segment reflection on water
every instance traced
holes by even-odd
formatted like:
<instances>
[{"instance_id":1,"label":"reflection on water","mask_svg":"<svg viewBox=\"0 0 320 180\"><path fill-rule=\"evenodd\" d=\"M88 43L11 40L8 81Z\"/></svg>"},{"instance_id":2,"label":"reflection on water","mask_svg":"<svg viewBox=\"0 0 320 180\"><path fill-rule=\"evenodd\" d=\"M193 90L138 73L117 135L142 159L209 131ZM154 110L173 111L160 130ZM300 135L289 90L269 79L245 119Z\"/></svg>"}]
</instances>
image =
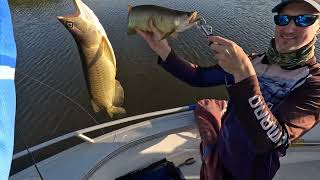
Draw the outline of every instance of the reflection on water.
<instances>
[{"instance_id":1,"label":"reflection on water","mask_svg":"<svg viewBox=\"0 0 320 180\"><path fill-rule=\"evenodd\" d=\"M109 121L103 113L96 114L92 111L76 44L70 34L57 20L56 16L68 14L75 11L71 0L9 0L14 23L15 36L18 54L16 79L17 103L16 128L20 130L27 145L32 146L61 135L78 129ZM207 88L193 88L177 80L158 66L156 62L157 57L138 36L127 36L127 5L153 4L181 10L197 10L213 28L214 34L234 40L248 52L263 52L268 46L269 40L272 36L274 26L272 22L272 15L270 11L277 0L268 1L260 0L253 1L245 0L156 0L83 0L95 12L106 31L114 49L117 60L117 77L122 84L125 92L124 108L128 111L128 116L195 103L198 99L209 98L226 99L227 95L223 87ZM172 46L178 54L187 60L201 65L208 66L215 64L212 54L207 45L206 39L197 28L193 28L170 40ZM26 148L16 134L15 153Z\"/></svg>"}]
</instances>

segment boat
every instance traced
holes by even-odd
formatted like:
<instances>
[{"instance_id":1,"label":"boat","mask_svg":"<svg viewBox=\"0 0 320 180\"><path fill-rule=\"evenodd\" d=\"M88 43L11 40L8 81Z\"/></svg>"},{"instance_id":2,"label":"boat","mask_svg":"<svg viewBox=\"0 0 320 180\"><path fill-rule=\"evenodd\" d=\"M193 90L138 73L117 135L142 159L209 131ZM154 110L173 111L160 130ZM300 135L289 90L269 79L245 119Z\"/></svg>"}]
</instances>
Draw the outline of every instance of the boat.
<instances>
[{"instance_id":1,"label":"boat","mask_svg":"<svg viewBox=\"0 0 320 180\"><path fill-rule=\"evenodd\" d=\"M200 179L199 175L201 164L201 159L199 155L199 149L200 137L195 123L194 112L193 113L194 106L185 106L176 108L153 112L125 118L75 131L30 148L30 152L37 151L54 144L76 136L84 141L84 142L37 163L37 166L43 179L50 180L62 179L75 180L97 180L104 179L111 180L119 178L136 171L142 170L151 165L164 159L174 165L179 171L185 179L192 180ZM281 158L281 167L275 178L280 180L287 179L293 180L297 179L320 179L320 174L318 170L320 167L320 127L317 126L289 148L285 157ZM9 180L34 179L39 179L39 175L34 166L31 166L11 176ZM109 132L95 138L90 138L84 134L94 131L127 122L132 122L132 125L127 126L120 129ZM27 150L14 154L13 159L16 159L28 154Z\"/></svg>"},{"instance_id":2,"label":"boat","mask_svg":"<svg viewBox=\"0 0 320 180\"><path fill-rule=\"evenodd\" d=\"M57 180L104 180L123 179L129 175L140 173L148 172L151 167L158 167L159 164L174 170L181 178L192 180L200 179L199 175L201 164L201 160L199 153L200 136L196 126L194 115L194 105L175 108L147 113L117 120L105 123L68 133L17 153L13 155L13 160L17 160L35 152L64 141L76 137L84 141L57 154L53 155L22 170L13 174L8 178L11 180L32 180L36 179ZM311 179L320 179L320 129L319 124L289 148L285 157L281 158L281 167L275 178L280 180ZM5 145L9 145L7 151L0 151L0 166L1 180L8 177L13 145L14 113L15 101L13 76L2 81L1 72L7 72L9 66L13 75L16 56L12 28L5 25L11 24L11 20L8 5L6 0L0 1L0 34L2 39L6 37L11 37L11 52L10 56L4 56L2 50L7 48L1 46L4 44L0 42L0 58L5 57L11 61L0 61L0 63L6 62L7 64L0 64L0 82L9 82L8 87L11 99L7 99L10 106L6 107L10 116L0 114L0 138L2 132L9 132L9 136L2 136L6 138L4 142L0 141L0 149ZM86 134L106 128L122 124L123 122L132 124L106 133L97 137L91 138ZM5 123L8 126L2 126L2 119ZM7 66L6 69L1 69L1 66ZM0 95L0 105L2 105L2 100ZM4 89L2 85L0 91ZM5 173L1 173L3 168Z\"/></svg>"}]
</instances>

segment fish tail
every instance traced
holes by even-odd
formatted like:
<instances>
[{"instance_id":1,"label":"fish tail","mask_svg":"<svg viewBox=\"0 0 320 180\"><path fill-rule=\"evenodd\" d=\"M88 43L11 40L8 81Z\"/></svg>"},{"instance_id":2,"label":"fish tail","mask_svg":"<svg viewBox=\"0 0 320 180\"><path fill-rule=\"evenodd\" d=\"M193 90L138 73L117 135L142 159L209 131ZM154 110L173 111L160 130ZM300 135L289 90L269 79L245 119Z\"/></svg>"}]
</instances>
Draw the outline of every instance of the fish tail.
<instances>
[{"instance_id":1,"label":"fish tail","mask_svg":"<svg viewBox=\"0 0 320 180\"><path fill-rule=\"evenodd\" d=\"M126 110L125 109L121 107L112 106L106 109L108 114L111 118L114 118L115 116L118 117L122 117L126 114Z\"/></svg>"},{"instance_id":2,"label":"fish tail","mask_svg":"<svg viewBox=\"0 0 320 180\"><path fill-rule=\"evenodd\" d=\"M92 107L94 111L95 112L99 112L101 109L92 99L91 101Z\"/></svg>"}]
</instances>

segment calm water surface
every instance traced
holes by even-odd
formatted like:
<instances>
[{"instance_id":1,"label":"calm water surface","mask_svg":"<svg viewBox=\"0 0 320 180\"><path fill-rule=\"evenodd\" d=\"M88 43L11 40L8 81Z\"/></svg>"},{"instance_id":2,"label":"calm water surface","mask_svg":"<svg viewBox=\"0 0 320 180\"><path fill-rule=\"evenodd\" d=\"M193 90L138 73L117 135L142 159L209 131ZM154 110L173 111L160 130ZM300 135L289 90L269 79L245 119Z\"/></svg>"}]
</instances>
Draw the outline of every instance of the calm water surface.
<instances>
[{"instance_id":1,"label":"calm water surface","mask_svg":"<svg viewBox=\"0 0 320 180\"><path fill-rule=\"evenodd\" d=\"M15 153L25 149L23 141L30 147L48 140L75 130L110 121L103 113L94 113L92 110L83 72L76 44L71 35L56 18L56 16L69 14L75 11L71 0L10 0L10 4L13 21L18 54L16 76L17 105ZM214 34L228 38L236 42L248 52L261 52L265 51L272 36L274 26L272 21L273 15L269 11L279 1L250 0L136 0L83 0L87 5L94 11L107 33L116 55L117 63L117 78L121 83L125 92L125 99L123 107L127 110L129 116L159 110L192 104L203 98L209 98L228 99L224 87L204 88L193 88L176 79L157 65L156 61L157 57L139 36L126 36L127 26L127 5L153 4L186 11L196 10L213 26ZM206 38L194 27L175 38L168 40L176 52L187 60L200 65L207 66L215 64L213 55L207 45Z\"/></svg>"}]
</instances>

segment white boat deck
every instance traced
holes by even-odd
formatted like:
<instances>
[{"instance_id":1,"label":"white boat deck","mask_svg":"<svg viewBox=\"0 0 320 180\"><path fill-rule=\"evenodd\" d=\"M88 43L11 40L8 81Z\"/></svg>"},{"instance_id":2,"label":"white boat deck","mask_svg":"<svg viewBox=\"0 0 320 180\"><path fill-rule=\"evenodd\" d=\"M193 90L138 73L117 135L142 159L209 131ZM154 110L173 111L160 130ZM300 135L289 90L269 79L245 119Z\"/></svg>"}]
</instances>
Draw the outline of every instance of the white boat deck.
<instances>
[{"instance_id":1,"label":"white boat deck","mask_svg":"<svg viewBox=\"0 0 320 180\"><path fill-rule=\"evenodd\" d=\"M153 140L158 141L157 138L164 138L171 134L188 130L195 129L193 114L194 113L191 111L158 118L137 124L106 134L95 139L95 143L93 144L86 142L69 149L38 163L38 167L44 179L49 180L64 179L73 180L86 179L90 177L90 173L99 166L101 162L118 157L123 157L122 153L128 152L127 150L137 146L137 145L148 142L149 143ZM33 165L32 166L10 177L11 180L32 179L40 179ZM114 165L114 168L119 169L118 165ZM193 142L189 138L188 143ZM105 173L110 174L111 170ZM178 147L184 143L177 145ZM105 177L104 177L104 179L110 179ZM178 143L177 141L172 144Z\"/></svg>"},{"instance_id":2,"label":"white boat deck","mask_svg":"<svg viewBox=\"0 0 320 180\"><path fill-rule=\"evenodd\" d=\"M38 167L44 179L48 180L65 179L69 180L90 179L98 180L103 179L112 180L127 173L137 169L142 168L156 161L166 158L178 165L193 156L196 160L195 164L182 166L181 170L186 179L199 179L199 175L201 163L198 150L200 139L194 123L193 111L188 111L158 118L130 126L94 139L95 143L93 144L86 142L76 146L38 163ZM278 173L275 179L283 180L288 179L292 180L309 179L320 179L320 146L297 147L289 149L286 157L281 159L281 169ZM29 180L40 179L33 166L10 177L11 180Z\"/></svg>"}]
</instances>

